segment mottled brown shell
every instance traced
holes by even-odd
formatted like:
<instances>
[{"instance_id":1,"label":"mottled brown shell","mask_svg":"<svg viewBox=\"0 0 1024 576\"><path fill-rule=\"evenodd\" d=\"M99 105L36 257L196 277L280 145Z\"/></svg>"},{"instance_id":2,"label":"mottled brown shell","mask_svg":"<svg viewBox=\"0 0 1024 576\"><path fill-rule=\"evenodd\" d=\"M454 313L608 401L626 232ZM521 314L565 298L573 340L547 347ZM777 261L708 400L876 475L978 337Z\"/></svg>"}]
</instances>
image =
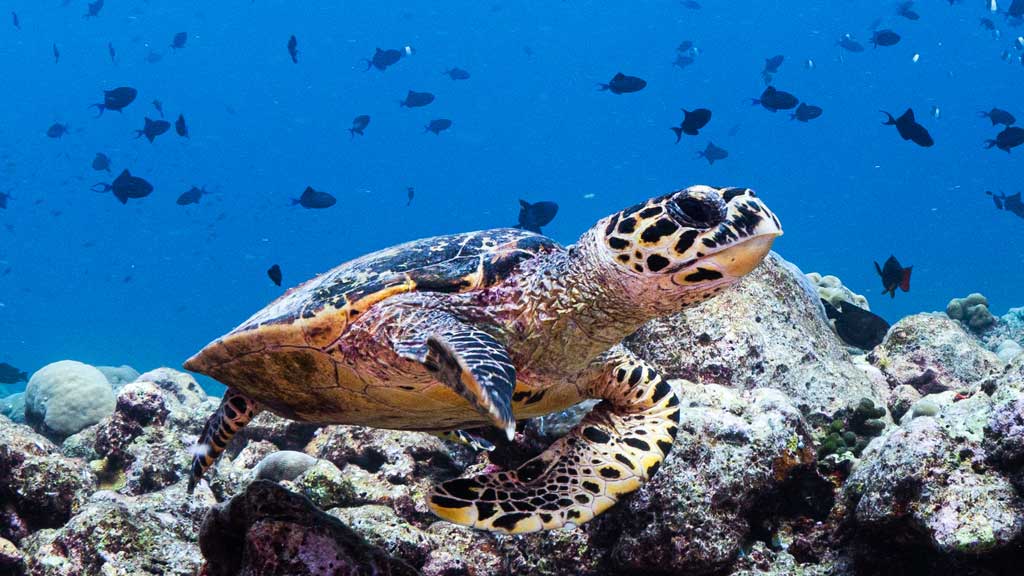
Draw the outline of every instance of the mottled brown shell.
<instances>
[{"instance_id":1,"label":"mottled brown shell","mask_svg":"<svg viewBox=\"0 0 1024 576\"><path fill-rule=\"evenodd\" d=\"M550 239L530 232L509 228L427 238L399 245L349 261L290 290L229 333L200 352L185 365L188 369L203 372L208 362L220 363L230 356L257 352L266 346L311 346L322 349L339 338L348 326L376 304L396 295L414 291L458 293L482 289L499 283L507 278L522 261L563 248Z\"/></svg>"}]
</instances>

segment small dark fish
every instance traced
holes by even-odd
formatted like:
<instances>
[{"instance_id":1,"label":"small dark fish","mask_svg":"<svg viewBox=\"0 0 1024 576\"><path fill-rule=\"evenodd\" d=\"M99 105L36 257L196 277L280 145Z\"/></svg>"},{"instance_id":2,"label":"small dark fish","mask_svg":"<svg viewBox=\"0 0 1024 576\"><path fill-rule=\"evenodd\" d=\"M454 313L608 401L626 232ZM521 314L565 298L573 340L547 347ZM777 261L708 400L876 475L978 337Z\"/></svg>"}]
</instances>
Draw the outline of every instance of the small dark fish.
<instances>
[{"instance_id":1,"label":"small dark fish","mask_svg":"<svg viewBox=\"0 0 1024 576\"><path fill-rule=\"evenodd\" d=\"M753 105L760 105L766 109L773 112L795 108L798 103L798 99L790 93L778 90L772 86L768 86L762 93L759 99L751 99Z\"/></svg>"},{"instance_id":2,"label":"small dark fish","mask_svg":"<svg viewBox=\"0 0 1024 576\"><path fill-rule=\"evenodd\" d=\"M884 266L879 266L878 261L874 262L875 268L883 283L883 294L889 293L894 299L897 287L905 292L909 292L912 266L904 268L895 257L891 255L885 262Z\"/></svg>"},{"instance_id":3,"label":"small dark fish","mask_svg":"<svg viewBox=\"0 0 1024 576\"><path fill-rule=\"evenodd\" d=\"M1007 211L1021 218L1024 218L1024 201L1022 201L1022 194L1019 192L1015 194L1008 196L1003 192L999 197L989 191L985 192L992 197L997 209Z\"/></svg>"},{"instance_id":4,"label":"small dark fish","mask_svg":"<svg viewBox=\"0 0 1024 576\"><path fill-rule=\"evenodd\" d=\"M203 195L207 194L207 191L203 188L192 186L189 190L181 194L176 200L176 204L182 206L194 204L198 204Z\"/></svg>"},{"instance_id":5,"label":"small dark fish","mask_svg":"<svg viewBox=\"0 0 1024 576\"><path fill-rule=\"evenodd\" d=\"M1007 9L1007 17L1012 18L1020 18L1024 17L1024 0L1012 0L1011 4Z\"/></svg>"},{"instance_id":6,"label":"small dark fish","mask_svg":"<svg viewBox=\"0 0 1024 576\"><path fill-rule=\"evenodd\" d=\"M1016 126L1009 126L1003 130L997 135L995 140L986 140L984 145L986 149L994 147L1006 151L1008 154L1012 148L1019 146L1024 143L1024 129Z\"/></svg>"},{"instance_id":7,"label":"small dark fish","mask_svg":"<svg viewBox=\"0 0 1024 576\"><path fill-rule=\"evenodd\" d=\"M728 157L728 151L713 144L714 143L709 142L705 149L697 153L697 157L707 159L709 165L713 165L716 161L722 160Z\"/></svg>"},{"instance_id":8,"label":"small dark fish","mask_svg":"<svg viewBox=\"0 0 1024 576\"><path fill-rule=\"evenodd\" d=\"M928 131L921 124L917 123L912 109L908 108L905 113L898 118L894 118L889 112L882 111L889 119L882 125L895 125L900 135L904 140L908 140L923 147L928 147L933 146L934 142Z\"/></svg>"},{"instance_id":9,"label":"small dark fish","mask_svg":"<svg viewBox=\"0 0 1024 576\"><path fill-rule=\"evenodd\" d=\"M690 111L683 109L684 115L684 119L679 127L671 127L671 130L675 133L677 138L676 143L678 144L683 134L691 135L695 136L699 134L699 130L706 126L711 119L712 113L709 109L700 108Z\"/></svg>"},{"instance_id":10,"label":"small dark fish","mask_svg":"<svg viewBox=\"0 0 1024 576\"><path fill-rule=\"evenodd\" d=\"M418 92L409 90L405 99L405 100L399 102L400 106L412 108L427 106L435 100L435 96L431 93L427 92Z\"/></svg>"},{"instance_id":11,"label":"small dark fish","mask_svg":"<svg viewBox=\"0 0 1024 576\"><path fill-rule=\"evenodd\" d=\"M850 34L844 34L835 44L850 52L857 53L863 52L865 49L863 45L853 39Z\"/></svg>"},{"instance_id":12,"label":"small dark fish","mask_svg":"<svg viewBox=\"0 0 1024 576\"><path fill-rule=\"evenodd\" d=\"M299 52L297 48L297 39L293 34L289 39L287 45L288 52L294 64L298 62L298 56Z\"/></svg>"},{"instance_id":13,"label":"small dark fish","mask_svg":"<svg viewBox=\"0 0 1024 576\"><path fill-rule=\"evenodd\" d=\"M0 384L14 384L19 382L28 381L28 372L22 371L7 363L5 362L0 363Z\"/></svg>"},{"instance_id":14,"label":"small dark fish","mask_svg":"<svg viewBox=\"0 0 1024 576\"><path fill-rule=\"evenodd\" d=\"M411 187L407 187L407 206L411 205L412 200L413 201L415 193L414 187L410 186Z\"/></svg>"},{"instance_id":15,"label":"small dark fish","mask_svg":"<svg viewBox=\"0 0 1024 576\"><path fill-rule=\"evenodd\" d=\"M297 204L308 209L323 209L333 206L336 202L336 198L329 193L315 190L311 187L307 187L299 198L292 200L292 206Z\"/></svg>"},{"instance_id":16,"label":"small dark fish","mask_svg":"<svg viewBox=\"0 0 1024 576\"><path fill-rule=\"evenodd\" d=\"M452 121L448 119L434 119L425 127L425 131L432 132L437 135L451 127Z\"/></svg>"},{"instance_id":17,"label":"small dark fish","mask_svg":"<svg viewBox=\"0 0 1024 576\"><path fill-rule=\"evenodd\" d=\"M520 199L520 212L518 218L517 228L541 234L541 227L550 223L556 215L559 207L557 203L548 201L537 202L532 204L524 200Z\"/></svg>"},{"instance_id":18,"label":"small dark fish","mask_svg":"<svg viewBox=\"0 0 1024 576\"><path fill-rule=\"evenodd\" d=\"M889 29L883 29L874 31L871 41L874 47L882 46L885 47L897 44L901 38L897 33Z\"/></svg>"},{"instance_id":19,"label":"small dark fish","mask_svg":"<svg viewBox=\"0 0 1024 576\"><path fill-rule=\"evenodd\" d=\"M402 57L404 53L402 50L394 49L383 50L378 47L371 58L365 60L367 66L366 70L373 68L384 71L389 67L397 63Z\"/></svg>"},{"instance_id":20,"label":"small dark fish","mask_svg":"<svg viewBox=\"0 0 1024 576\"><path fill-rule=\"evenodd\" d=\"M101 116L105 110L112 110L120 112L137 98L137 89L130 87L120 87L108 91L104 91L104 102L91 105L99 110L97 117Z\"/></svg>"},{"instance_id":21,"label":"small dark fish","mask_svg":"<svg viewBox=\"0 0 1024 576\"><path fill-rule=\"evenodd\" d=\"M688 54L677 54L675 61L673 62L673 66L677 66L684 69L691 65L695 62L695 58Z\"/></svg>"},{"instance_id":22,"label":"small dark fish","mask_svg":"<svg viewBox=\"0 0 1024 576\"><path fill-rule=\"evenodd\" d=\"M690 40L683 40L677 47L677 52L682 53L689 52L694 46L694 42Z\"/></svg>"},{"instance_id":23,"label":"small dark fish","mask_svg":"<svg viewBox=\"0 0 1024 576\"><path fill-rule=\"evenodd\" d=\"M599 84L599 89L603 91L609 91L614 94L621 94L638 92L647 86L647 82L639 77L629 76L619 72L606 84Z\"/></svg>"},{"instance_id":24,"label":"small dark fish","mask_svg":"<svg viewBox=\"0 0 1024 576\"><path fill-rule=\"evenodd\" d=\"M692 10L699 10L703 7L695 0L684 0L680 3L685 7Z\"/></svg>"},{"instance_id":25,"label":"small dark fish","mask_svg":"<svg viewBox=\"0 0 1024 576\"><path fill-rule=\"evenodd\" d=\"M978 113L979 117L986 117L990 119L993 126L998 124L1002 124L1007 127L1015 123L1015 117L1010 112L994 107L989 112L983 111Z\"/></svg>"},{"instance_id":26,"label":"small dark fish","mask_svg":"<svg viewBox=\"0 0 1024 576\"><path fill-rule=\"evenodd\" d=\"M186 138L190 137L189 131L183 114L179 114L179 116L175 122L175 130L177 134L181 137Z\"/></svg>"},{"instance_id":27,"label":"small dark fish","mask_svg":"<svg viewBox=\"0 0 1024 576\"><path fill-rule=\"evenodd\" d=\"M116 51L112 43L108 41L108 52L111 63L117 64L116 63Z\"/></svg>"},{"instance_id":28,"label":"small dark fish","mask_svg":"<svg viewBox=\"0 0 1024 576\"><path fill-rule=\"evenodd\" d=\"M99 171L105 171L110 172L111 170L110 166L111 162L110 158L105 154L101 152L97 152L93 160L91 165L94 170Z\"/></svg>"},{"instance_id":29,"label":"small dark fish","mask_svg":"<svg viewBox=\"0 0 1024 576\"><path fill-rule=\"evenodd\" d=\"M371 119L369 115L359 115L353 119L351 128L349 130L351 139L355 134L364 135L364 131L367 127Z\"/></svg>"},{"instance_id":30,"label":"small dark fish","mask_svg":"<svg viewBox=\"0 0 1024 576\"><path fill-rule=\"evenodd\" d=\"M160 113L161 118L163 118L164 117L164 113L161 100L155 99L152 102L153 107Z\"/></svg>"},{"instance_id":31,"label":"small dark fish","mask_svg":"<svg viewBox=\"0 0 1024 576\"><path fill-rule=\"evenodd\" d=\"M833 321L837 334L847 344L863 350L871 350L882 342L890 327L889 323L879 316L869 311L847 302L841 302L839 308L834 307L828 300L821 299L828 318Z\"/></svg>"},{"instance_id":32,"label":"small dark fish","mask_svg":"<svg viewBox=\"0 0 1024 576\"><path fill-rule=\"evenodd\" d=\"M86 18L94 17L98 16L104 5L104 0L96 0L93 2L88 3L87 12L83 17Z\"/></svg>"},{"instance_id":33,"label":"small dark fish","mask_svg":"<svg viewBox=\"0 0 1024 576\"><path fill-rule=\"evenodd\" d=\"M901 3L897 8L897 15L901 16L909 20L915 21L919 20L920 16L914 9L914 0L908 0Z\"/></svg>"},{"instance_id":34,"label":"small dark fish","mask_svg":"<svg viewBox=\"0 0 1024 576\"><path fill-rule=\"evenodd\" d=\"M54 59L55 64L59 63L61 54L60 53L58 46L54 43L53 42L52 48Z\"/></svg>"},{"instance_id":35,"label":"small dark fish","mask_svg":"<svg viewBox=\"0 0 1024 576\"><path fill-rule=\"evenodd\" d=\"M20 20L16 12L12 11L11 14L12 14L12 18L13 24L16 29L21 30L20 24Z\"/></svg>"},{"instance_id":36,"label":"small dark fish","mask_svg":"<svg viewBox=\"0 0 1024 576\"><path fill-rule=\"evenodd\" d=\"M136 138L144 136L152 143L156 137L163 134L169 130L171 126L171 124L165 120L153 120L145 116L145 121L144 128L140 130L136 130Z\"/></svg>"},{"instance_id":37,"label":"small dark fish","mask_svg":"<svg viewBox=\"0 0 1024 576\"><path fill-rule=\"evenodd\" d=\"M283 277L281 269L278 264L273 264L267 271L267 275L276 286L281 286Z\"/></svg>"},{"instance_id":38,"label":"small dark fish","mask_svg":"<svg viewBox=\"0 0 1024 576\"><path fill-rule=\"evenodd\" d=\"M450 69L445 71L444 74L448 75L452 80L466 80L470 78L470 74L468 71L455 67Z\"/></svg>"},{"instance_id":39,"label":"small dark fish","mask_svg":"<svg viewBox=\"0 0 1024 576\"><path fill-rule=\"evenodd\" d=\"M55 138L59 139L69 132L70 125L66 124L59 123L55 123L47 129L46 135L51 138Z\"/></svg>"},{"instance_id":40,"label":"small dark fish","mask_svg":"<svg viewBox=\"0 0 1024 576\"><path fill-rule=\"evenodd\" d=\"M154 64L162 61L163 57L160 53L154 50L150 49L144 59L147 63Z\"/></svg>"},{"instance_id":41,"label":"small dark fish","mask_svg":"<svg viewBox=\"0 0 1024 576\"><path fill-rule=\"evenodd\" d=\"M808 105L805 103L801 103L797 108L793 114L791 114L791 119L795 119L804 122L820 117L823 112L822 108L812 105Z\"/></svg>"},{"instance_id":42,"label":"small dark fish","mask_svg":"<svg viewBox=\"0 0 1024 576\"><path fill-rule=\"evenodd\" d=\"M983 28L987 30L992 31L996 30L996 26L992 20L986 17L980 18L980 24Z\"/></svg>"},{"instance_id":43,"label":"small dark fish","mask_svg":"<svg viewBox=\"0 0 1024 576\"><path fill-rule=\"evenodd\" d=\"M0 209L7 209L7 202L11 197L10 193L0 193Z\"/></svg>"},{"instance_id":44,"label":"small dark fish","mask_svg":"<svg viewBox=\"0 0 1024 576\"><path fill-rule=\"evenodd\" d=\"M764 68L762 72L765 74L773 74L777 73L779 68L784 60L784 55L777 55L772 57L765 60L765 64Z\"/></svg>"},{"instance_id":45,"label":"small dark fish","mask_svg":"<svg viewBox=\"0 0 1024 576\"><path fill-rule=\"evenodd\" d=\"M153 186L143 178L134 176L130 174L129 170L125 169L111 184L99 183L91 187L93 191L101 193L112 191L114 195L122 204L126 204L129 199L136 199L145 197L151 194L153 190Z\"/></svg>"},{"instance_id":46,"label":"small dark fish","mask_svg":"<svg viewBox=\"0 0 1024 576\"><path fill-rule=\"evenodd\" d=\"M179 32L174 35L170 47L174 50L185 48L188 36L187 32Z\"/></svg>"}]
</instances>

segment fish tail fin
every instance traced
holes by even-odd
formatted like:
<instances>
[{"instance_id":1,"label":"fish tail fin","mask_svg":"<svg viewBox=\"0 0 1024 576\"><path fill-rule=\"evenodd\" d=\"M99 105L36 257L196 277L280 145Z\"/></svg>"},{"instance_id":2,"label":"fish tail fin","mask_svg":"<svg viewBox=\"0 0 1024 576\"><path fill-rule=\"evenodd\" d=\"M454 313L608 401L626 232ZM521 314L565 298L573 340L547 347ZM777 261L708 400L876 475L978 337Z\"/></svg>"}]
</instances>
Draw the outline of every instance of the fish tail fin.
<instances>
[{"instance_id":1,"label":"fish tail fin","mask_svg":"<svg viewBox=\"0 0 1024 576\"><path fill-rule=\"evenodd\" d=\"M759 99L750 98L750 102L752 106L757 106L761 104L761 100Z\"/></svg>"},{"instance_id":2,"label":"fish tail fin","mask_svg":"<svg viewBox=\"0 0 1024 576\"><path fill-rule=\"evenodd\" d=\"M105 104L101 104L97 103L99 104L94 104L90 105L90 109L94 107L98 109L98 113L96 116L97 118L103 115L103 111L104 112L106 108L104 105Z\"/></svg>"},{"instance_id":3,"label":"fish tail fin","mask_svg":"<svg viewBox=\"0 0 1024 576\"><path fill-rule=\"evenodd\" d=\"M996 141L994 140L985 140L984 144L984 148L986 149L990 149L996 145Z\"/></svg>"},{"instance_id":4,"label":"fish tail fin","mask_svg":"<svg viewBox=\"0 0 1024 576\"><path fill-rule=\"evenodd\" d=\"M347 130L350 132L350 140L355 138L354 137L356 132L355 129L350 128L350 129Z\"/></svg>"},{"instance_id":5,"label":"fish tail fin","mask_svg":"<svg viewBox=\"0 0 1024 576\"><path fill-rule=\"evenodd\" d=\"M888 120L882 124L884 125L895 125L896 121L894 117L889 113L885 111L879 111L881 112L887 116Z\"/></svg>"},{"instance_id":6,"label":"fish tail fin","mask_svg":"<svg viewBox=\"0 0 1024 576\"><path fill-rule=\"evenodd\" d=\"M23 381L27 381L28 379L28 373L25 371L21 371L19 374L19 378Z\"/></svg>"},{"instance_id":7,"label":"fish tail fin","mask_svg":"<svg viewBox=\"0 0 1024 576\"><path fill-rule=\"evenodd\" d=\"M291 200L291 204L292 206L297 205L301 203L301 199L294 198L292 199Z\"/></svg>"},{"instance_id":8,"label":"fish tail fin","mask_svg":"<svg viewBox=\"0 0 1024 576\"><path fill-rule=\"evenodd\" d=\"M903 269L900 285L899 286L902 291L908 292L910 288L910 282L912 270L912 265ZM895 290L892 291L895 293Z\"/></svg>"},{"instance_id":9,"label":"fish tail fin","mask_svg":"<svg viewBox=\"0 0 1024 576\"><path fill-rule=\"evenodd\" d=\"M879 265L877 261L874 261L874 264L876 271L880 277L881 275L882 277L882 269L880 265Z\"/></svg>"},{"instance_id":10,"label":"fish tail fin","mask_svg":"<svg viewBox=\"0 0 1024 576\"><path fill-rule=\"evenodd\" d=\"M109 192L113 187L109 184L105 183L97 183L92 186L91 190L98 193L104 193Z\"/></svg>"},{"instance_id":11,"label":"fish tail fin","mask_svg":"<svg viewBox=\"0 0 1024 576\"><path fill-rule=\"evenodd\" d=\"M609 90L610 86L609 84L601 83L597 83L598 89L598 91L605 91Z\"/></svg>"},{"instance_id":12,"label":"fish tail fin","mask_svg":"<svg viewBox=\"0 0 1024 576\"><path fill-rule=\"evenodd\" d=\"M676 141L677 145L680 142L683 131L681 127L670 127L671 130L675 133L676 137Z\"/></svg>"}]
</instances>

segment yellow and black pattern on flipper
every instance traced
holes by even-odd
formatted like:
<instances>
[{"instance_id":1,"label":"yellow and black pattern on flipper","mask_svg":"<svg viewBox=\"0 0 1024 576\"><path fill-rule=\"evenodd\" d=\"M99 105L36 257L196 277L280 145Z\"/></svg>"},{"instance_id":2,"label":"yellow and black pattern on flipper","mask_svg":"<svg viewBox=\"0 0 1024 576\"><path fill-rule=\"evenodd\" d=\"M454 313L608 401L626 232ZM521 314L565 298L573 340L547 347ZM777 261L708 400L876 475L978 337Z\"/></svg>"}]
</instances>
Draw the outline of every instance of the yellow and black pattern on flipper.
<instances>
[{"instance_id":1,"label":"yellow and black pattern on flipper","mask_svg":"<svg viewBox=\"0 0 1024 576\"><path fill-rule=\"evenodd\" d=\"M397 345L399 355L421 362L432 375L468 401L480 413L485 416L496 426L504 430L510 440L514 436L515 421L511 405L511 397L516 381L516 370L505 347L488 333L462 322L442 311L428 311L415 320L417 334Z\"/></svg>"},{"instance_id":2,"label":"yellow and black pattern on flipper","mask_svg":"<svg viewBox=\"0 0 1024 576\"><path fill-rule=\"evenodd\" d=\"M251 421L259 412L259 406L246 396L232 389L228 389L219 408L207 421L194 452L187 491L191 493L207 470L211 467L237 432Z\"/></svg>"},{"instance_id":3,"label":"yellow and black pattern on flipper","mask_svg":"<svg viewBox=\"0 0 1024 576\"><path fill-rule=\"evenodd\" d=\"M481 529L511 533L523 533L584 523L606 510L625 495L634 491L653 476L671 449L678 429L679 400L669 384L648 364L620 349L609 355L602 376L590 385L593 396L605 399L579 425L540 455L514 470L452 480L435 487L428 497L428 503L435 514L449 521Z\"/></svg>"}]
</instances>

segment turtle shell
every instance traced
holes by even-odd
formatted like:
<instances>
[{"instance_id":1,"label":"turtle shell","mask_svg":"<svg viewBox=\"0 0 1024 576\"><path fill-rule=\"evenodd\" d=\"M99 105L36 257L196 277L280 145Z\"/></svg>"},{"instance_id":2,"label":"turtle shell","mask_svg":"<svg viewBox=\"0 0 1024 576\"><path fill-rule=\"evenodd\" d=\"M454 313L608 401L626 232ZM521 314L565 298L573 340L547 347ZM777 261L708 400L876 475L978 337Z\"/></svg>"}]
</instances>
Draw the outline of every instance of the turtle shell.
<instances>
[{"instance_id":1,"label":"turtle shell","mask_svg":"<svg viewBox=\"0 0 1024 576\"><path fill-rule=\"evenodd\" d=\"M348 326L376 304L394 296L410 292L464 293L489 287L506 280L521 262L562 248L549 238L522 230L508 228L434 237L413 241L369 254L343 264L290 290L229 333L206 347L186 363L186 368L201 372L243 354L255 353L268 346L309 346L324 349L344 334Z\"/></svg>"}]
</instances>

